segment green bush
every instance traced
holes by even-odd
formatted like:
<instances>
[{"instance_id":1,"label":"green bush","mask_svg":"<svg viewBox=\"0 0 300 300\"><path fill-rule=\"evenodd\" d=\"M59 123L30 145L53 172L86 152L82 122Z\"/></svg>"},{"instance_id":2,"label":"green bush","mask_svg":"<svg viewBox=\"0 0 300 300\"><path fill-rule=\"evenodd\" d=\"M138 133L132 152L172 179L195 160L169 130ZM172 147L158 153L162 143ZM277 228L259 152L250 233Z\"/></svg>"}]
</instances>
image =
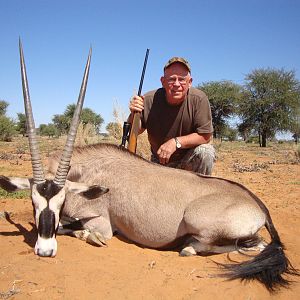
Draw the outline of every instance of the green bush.
<instances>
[{"instance_id":1,"label":"green bush","mask_svg":"<svg viewBox=\"0 0 300 300\"><path fill-rule=\"evenodd\" d=\"M15 125L13 121L9 118L3 115L0 115L0 140L3 141L8 142L12 141L13 136L16 134Z\"/></svg>"}]
</instances>

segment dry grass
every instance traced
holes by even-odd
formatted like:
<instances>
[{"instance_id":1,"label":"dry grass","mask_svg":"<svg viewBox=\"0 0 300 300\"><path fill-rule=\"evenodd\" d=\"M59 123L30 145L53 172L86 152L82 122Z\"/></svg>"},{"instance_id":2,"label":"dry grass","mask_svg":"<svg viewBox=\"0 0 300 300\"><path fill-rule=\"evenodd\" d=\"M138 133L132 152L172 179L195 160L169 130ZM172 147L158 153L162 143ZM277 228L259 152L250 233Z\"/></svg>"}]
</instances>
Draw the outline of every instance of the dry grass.
<instances>
[{"instance_id":1,"label":"dry grass","mask_svg":"<svg viewBox=\"0 0 300 300\"><path fill-rule=\"evenodd\" d=\"M254 162L247 165L247 164L240 163L240 161L238 160L233 163L233 168L234 172L241 172L239 173L248 172L257 172L263 170L268 170L270 167L268 163L266 163L262 162L262 163L254 161Z\"/></svg>"},{"instance_id":2,"label":"dry grass","mask_svg":"<svg viewBox=\"0 0 300 300\"><path fill-rule=\"evenodd\" d=\"M221 161L229 155L232 159L232 168L238 172L253 172L268 169L270 165L283 165L281 164L291 165L300 163L299 146L289 142L281 143L270 143L268 148L261 148L255 144L247 144L243 142L223 142L213 141L217 152L217 161ZM0 142L0 162L4 162L0 164L0 171L3 175L8 167L14 166L15 171L20 169L25 164L30 164L30 155L28 145L28 141L26 137L20 136L8 143ZM98 135L89 127L84 128L80 125L76 141L76 145L80 146L101 143L105 142L120 145L121 140L114 137L103 137ZM66 140L65 136L58 138L39 137L41 155L43 160L46 160L49 155L55 151L63 149ZM150 146L148 141L147 132L142 133L144 134L139 135L137 143L137 154L146 159L150 160L151 155ZM253 159L252 161L245 161L243 158L250 154Z\"/></svg>"},{"instance_id":3,"label":"dry grass","mask_svg":"<svg viewBox=\"0 0 300 300\"><path fill-rule=\"evenodd\" d=\"M14 280L14 281L11 288L6 292L0 292L0 299L8 299L15 296L17 294L21 292L21 290L17 288L16 287L16 283L21 282L23 281L21 280Z\"/></svg>"},{"instance_id":4,"label":"dry grass","mask_svg":"<svg viewBox=\"0 0 300 300\"><path fill-rule=\"evenodd\" d=\"M100 142L102 138L101 136L97 134L93 125L91 124L86 124L85 126L81 123L78 128L75 142L75 146L83 146L91 144L96 144Z\"/></svg>"},{"instance_id":5,"label":"dry grass","mask_svg":"<svg viewBox=\"0 0 300 300\"><path fill-rule=\"evenodd\" d=\"M243 153L249 153L258 158L262 158L270 164L299 164L300 160L297 154L296 148L295 144L291 142L277 143L269 143L267 148L263 148L256 144L251 144L247 143L240 141L242 142L226 142L218 143L216 148L217 152L218 159L221 160L226 156L231 153L235 154L236 152ZM241 159L238 156L237 159Z\"/></svg>"}]
</instances>

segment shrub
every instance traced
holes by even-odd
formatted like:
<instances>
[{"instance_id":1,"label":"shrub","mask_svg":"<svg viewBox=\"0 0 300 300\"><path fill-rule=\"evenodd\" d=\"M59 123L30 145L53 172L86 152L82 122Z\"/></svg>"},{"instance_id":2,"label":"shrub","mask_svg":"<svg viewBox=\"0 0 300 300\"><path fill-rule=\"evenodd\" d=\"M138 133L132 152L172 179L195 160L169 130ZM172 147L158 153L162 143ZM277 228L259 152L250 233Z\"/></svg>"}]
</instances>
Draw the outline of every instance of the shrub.
<instances>
[{"instance_id":1,"label":"shrub","mask_svg":"<svg viewBox=\"0 0 300 300\"><path fill-rule=\"evenodd\" d=\"M1 115L0 118L0 140L3 141L9 142L12 141L12 138L16 133L14 122L9 118L5 116Z\"/></svg>"}]
</instances>

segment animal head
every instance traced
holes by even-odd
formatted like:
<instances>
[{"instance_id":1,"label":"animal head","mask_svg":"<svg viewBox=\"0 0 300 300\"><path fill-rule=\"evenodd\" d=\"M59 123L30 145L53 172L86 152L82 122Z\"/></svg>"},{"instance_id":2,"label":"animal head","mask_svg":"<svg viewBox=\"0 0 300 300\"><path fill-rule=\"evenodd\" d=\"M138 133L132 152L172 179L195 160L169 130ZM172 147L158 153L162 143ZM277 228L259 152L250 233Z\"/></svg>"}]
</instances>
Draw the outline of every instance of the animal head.
<instances>
[{"instance_id":1,"label":"animal head","mask_svg":"<svg viewBox=\"0 0 300 300\"><path fill-rule=\"evenodd\" d=\"M79 193L87 199L95 199L109 190L99 186L89 186L85 184L70 181L66 180L69 169L75 141L76 134L80 119L80 115L84 100L89 72L91 56L91 49L88 57L77 104L71 124L67 140L55 176L53 180L46 180L45 178L37 141L29 93L25 63L21 41L19 41L20 58L23 93L29 143L33 173L33 179L0 176L0 186L7 191L11 192L19 190L30 189L32 202L34 211L34 216L38 234L37 241L35 247L35 254L42 256L55 256L57 251L57 246L56 235L59 224L60 216L67 192Z\"/></svg>"},{"instance_id":2,"label":"animal head","mask_svg":"<svg viewBox=\"0 0 300 300\"><path fill-rule=\"evenodd\" d=\"M85 184L66 180L64 185L60 186L52 180L46 180L40 183L34 183L34 179L0 176L0 186L8 192L12 192L20 190L31 190L31 196L34 214L35 223L37 228L37 240L35 246L35 254L42 256L49 256L54 257L57 252L57 246L56 235L59 224L60 214L62 210L67 192L70 193L79 194L87 199L94 199L108 192L108 189L97 185L91 186Z\"/></svg>"}]
</instances>

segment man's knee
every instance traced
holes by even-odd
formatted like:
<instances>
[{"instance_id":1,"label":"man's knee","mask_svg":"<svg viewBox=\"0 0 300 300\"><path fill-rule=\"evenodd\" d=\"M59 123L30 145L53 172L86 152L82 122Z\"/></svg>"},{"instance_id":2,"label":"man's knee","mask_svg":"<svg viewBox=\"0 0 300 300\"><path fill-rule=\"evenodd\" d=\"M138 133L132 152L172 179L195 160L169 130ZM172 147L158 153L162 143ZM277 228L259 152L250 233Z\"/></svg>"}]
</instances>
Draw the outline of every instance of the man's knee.
<instances>
[{"instance_id":1,"label":"man's knee","mask_svg":"<svg viewBox=\"0 0 300 300\"><path fill-rule=\"evenodd\" d=\"M194 147L194 151L192 155L193 156L197 157L197 156L202 159L213 162L215 161L215 150L213 146L214 145L208 144L204 144L200 145L195 148Z\"/></svg>"},{"instance_id":2,"label":"man's knee","mask_svg":"<svg viewBox=\"0 0 300 300\"><path fill-rule=\"evenodd\" d=\"M202 144L190 150L182 166L183 169L189 170L202 174L207 175L211 175L215 159L215 150L212 144Z\"/></svg>"}]
</instances>

